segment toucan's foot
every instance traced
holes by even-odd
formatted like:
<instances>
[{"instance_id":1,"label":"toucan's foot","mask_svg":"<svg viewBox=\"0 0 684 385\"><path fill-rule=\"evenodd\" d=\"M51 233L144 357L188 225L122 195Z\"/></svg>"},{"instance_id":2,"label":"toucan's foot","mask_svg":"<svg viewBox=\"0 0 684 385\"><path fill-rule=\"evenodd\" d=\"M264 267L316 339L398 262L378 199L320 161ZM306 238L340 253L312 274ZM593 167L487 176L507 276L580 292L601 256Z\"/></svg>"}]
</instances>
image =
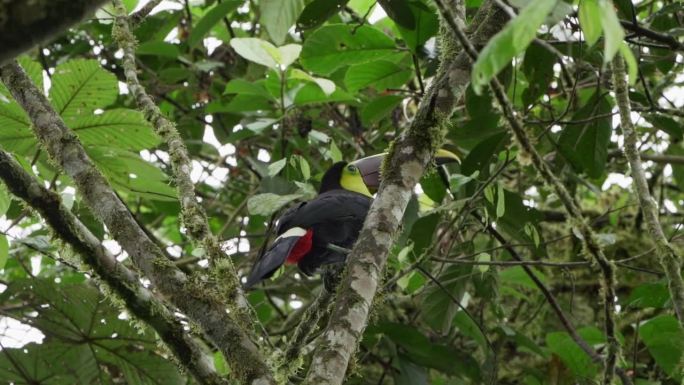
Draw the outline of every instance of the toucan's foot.
<instances>
[{"instance_id":1,"label":"toucan's foot","mask_svg":"<svg viewBox=\"0 0 684 385\"><path fill-rule=\"evenodd\" d=\"M324 285L325 290L330 293L334 293L341 279L344 270L345 264L343 263L335 263L333 264L329 264L322 267L322 272L321 274Z\"/></svg>"}]
</instances>

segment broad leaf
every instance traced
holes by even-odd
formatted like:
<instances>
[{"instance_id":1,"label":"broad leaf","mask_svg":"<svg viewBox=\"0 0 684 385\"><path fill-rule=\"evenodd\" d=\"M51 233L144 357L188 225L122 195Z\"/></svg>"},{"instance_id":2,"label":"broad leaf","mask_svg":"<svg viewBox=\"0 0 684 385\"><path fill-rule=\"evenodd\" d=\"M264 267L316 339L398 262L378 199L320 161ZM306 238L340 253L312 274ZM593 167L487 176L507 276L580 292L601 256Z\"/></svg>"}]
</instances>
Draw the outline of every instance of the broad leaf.
<instances>
[{"instance_id":1,"label":"broad leaf","mask_svg":"<svg viewBox=\"0 0 684 385\"><path fill-rule=\"evenodd\" d=\"M279 210L287 204L301 197L299 194L279 195L271 193L262 193L249 198L247 205L249 213L253 215L269 216Z\"/></svg>"},{"instance_id":2,"label":"broad leaf","mask_svg":"<svg viewBox=\"0 0 684 385\"><path fill-rule=\"evenodd\" d=\"M412 71L389 61L381 60L368 63L350 66L345 75L345 84L350 91L354 91L368 86L372 86L378 90L382 91L388 88L401 88L412 76Z\"/></svg>"},{"instance_id":3,"label":"broad leaf","mask_svg":"<svg viewBox=\"0 0 684 385\"><path fill-rule=\"evenodd\" d=\"M117 78L113 74L102 68L98 61L77 59L69 61L57 66L52 81L52 86L50 90L50 97L53 107L63 118L91 114L96 108L104 108L112 104L118 96Z\"/></svg>"},{"instance_id":4,"label":"broad leaf","mask_svg":"<svg viewBox=\"0 0 684 385\"><path fill-rule=\"evenodd\" d=\"M318 27L331 17L342 9L350 0L312 0L304 9L297 20L298 27L302 29L310 29Z\"/></svg>"},{"instance_id":5,"label":"broad leaf","mask_svg":"<svg viewBox=\"0 0 684 385\"><path fill-rule=\"evenodd\" d=\"M326 75L345 65L360 64L386 57L395 52L395 45L392 39L376 28L366 25L357 28L351 25L334 24L322 27L314 32L305 40L301 56L301 64L310 71Z\"/></svg>"},{"instance_id":6,"label":"broad leaf","mask_svg":"<svg viewBox=\"0 0 684 385\"><path fill-rule=\"evenodd\" d=\"M480 94L483 86L487 85L503 68L510 64L513 58L524 51L536 36L539 28L545 20L546 17L556 5L556 0L536 0L528 3L515 18L506 25L503 30L494 36L480 53L476 62L473 66L471 83L475 93Z\"/></svg>"},{"instance_id":7,"label":"broad leaf","mask_svg":"<svg viewBox=\"0 0 684 385\"><path fill-rule=\"evenodd\" d=\"M199 21L192 29L187 41L188 46L192 47L196 46L211 29L215 25L228 14L238 8L243 3L238 0L224 0L221 2L217 2L215 6L210 9Z\"/></svg>"},{"instance_id":8,"label":"broad leaf","mask_svg":"<svg viewBox=\"0 0 684 385\"><path fill-rule=\"evenodd\" d=\"M584 38L589 46L593 46L597 42L601 35L602 30L601 21L601 17L599 3L600 0L582 0L579 5L579 17L580 25L584 34Z\"/></svg>"},{"instance_id":9,"label":"broad leaf","mask_svg":"<svg viewBox=\"0 0 684 385\"><path fill-rule=\"evenodd\" d=\"M261 16L260 20L274 43L280 45L284 43L289 29L294 25L301 12L304 7L304 0L262 0L259 2L260 6Z\"/></svg>"},{"instance_id":10,"label":"broad leaf","mask_svg":"<svg viewBox=\"0 0 684 385\"><path fill-rule=\"evenodd\" d=\"M681 380L684 375L684 366L682 363L682 357L684 357L684 331L675 317L668 315L661 315L647 321L639 327L639 336L646 346L658 365L669 375Z\"/></svg>"}]
</instances>

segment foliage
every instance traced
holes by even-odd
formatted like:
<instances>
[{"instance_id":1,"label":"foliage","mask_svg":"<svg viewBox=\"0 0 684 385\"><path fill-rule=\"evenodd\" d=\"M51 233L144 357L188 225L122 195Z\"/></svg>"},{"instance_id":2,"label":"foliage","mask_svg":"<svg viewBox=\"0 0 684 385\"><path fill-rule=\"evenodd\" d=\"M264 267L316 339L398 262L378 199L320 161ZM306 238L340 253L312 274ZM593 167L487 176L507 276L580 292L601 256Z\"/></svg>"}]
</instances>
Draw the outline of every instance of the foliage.
<instances>
[{"instance_id":1,"label":"foliage","mask_svg":"<svg viewBox=\"0 0 684 385\"><path fill-rule=\"evenodd\" d=\"M642 155L653 195L657 198L664 232L680 255L684 250L680 228L684 206L684 168L681 36L684 5L678 2L511 0L517 16L488 42L482 42L469 89L449 123L446 147L460 155L463 163L428 172L422 181L423 196L410 203L377 300L348 384L463 384L488 382L495 376L500 384L594 384L602 370L577 344L550 308L537 284L515 260L512 250L529 262L556 262L533 267L532 272L553 294L584 340L602 355L605 343L598 270L589 264L555 193L545 185L505 131L505 121L486 87L495 76L501 80L537 149L580 203L617 270L620 311L616 316L623 358L619 363L640 384L677 384L684 377L684 331L672 314L670 296L630 184L630 171L621 154L621 141L607 63L618 54L628 63L634 121L640 131ZM331 163L383 152L413 118L417 106L437 69L443 48L432 1L306 0L206 1L167 1L135 29L140 80L166 115L175 121L193 160L192 177L215 234L243 277L264 247L276 215L291 204L314 197L322 175ZM0 185L0 305L2 320L14 319L41 331L44 341L19 347L3 346L0 355L0 382L17 384L184 383L195 381L175 364L152 330L126 313L116 297L84 267L39 216ZM218 271L179 226L179 209L168 154L128 91L109 15L98 15L20 58L23 68L39 86L135 216L165 248L169 258L185 271L208 274ZM39 147L27 115L0 84L0 147L16 156L23 167L49 186L123 264L130 264L126 254L92 216L69 180ZM247 296L273 346L285 350L291 331L322 285L319 276L307 278L288 265ZM465 1L467 22L479 22L473 15L489 1ZM221 373L229 371L219 352L215 361Z\"/></svg>"}]
</instances>

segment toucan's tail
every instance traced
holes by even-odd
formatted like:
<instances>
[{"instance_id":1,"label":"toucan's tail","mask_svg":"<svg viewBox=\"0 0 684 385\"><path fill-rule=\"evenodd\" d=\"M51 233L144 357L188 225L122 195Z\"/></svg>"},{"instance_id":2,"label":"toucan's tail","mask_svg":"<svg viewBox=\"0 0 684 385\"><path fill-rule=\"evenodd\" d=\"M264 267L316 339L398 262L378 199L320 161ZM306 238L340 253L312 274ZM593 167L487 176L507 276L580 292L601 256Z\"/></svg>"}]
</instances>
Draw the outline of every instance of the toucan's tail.
<instances>
[{"instance_id":1,"label":"toucan's tail","mask_svg":"<svg viewBox=\"0 0 684 385\"><path fill-rule=\"evenodd\" d=\"M244 286L247 290L264 279L268 278L273 275L276 270L286 262L296 263L311 249L311 245L313 232L299 227L295 227L288 230L275 239L271 246L255 264L252 269Z\"/></svg>"}]
</instances>

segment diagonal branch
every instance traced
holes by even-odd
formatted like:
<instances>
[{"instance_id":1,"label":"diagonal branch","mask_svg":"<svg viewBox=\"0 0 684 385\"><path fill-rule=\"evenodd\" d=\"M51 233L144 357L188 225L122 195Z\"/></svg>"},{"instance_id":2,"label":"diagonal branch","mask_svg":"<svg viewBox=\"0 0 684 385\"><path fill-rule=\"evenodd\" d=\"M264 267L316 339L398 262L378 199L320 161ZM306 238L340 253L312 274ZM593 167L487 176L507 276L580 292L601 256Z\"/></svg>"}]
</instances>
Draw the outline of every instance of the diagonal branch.
<instances>
[{"instance_id":1,"label":"diagonal branch","mask_svg":"<svg viewBox=\"0 0 684 385\"><path fill-rule=\"evenodd\" d=\"M175 355L178 360L195 378L200 384L226 384L227 382L219 377L199 342L184 330L184 326L168 307L151 292L140 284L140 278L137 274L118 262L114 256L103 247L99 241L61 202L58 194L44 187L41 182L29 174L7 152L0 150L0 177L11 192L39 212L57 235L79 253L84 261L100 278L110 288L123 300L131 313L152 327Z\"/></svg>"},{"instance_id":2,"label":"diagonal branch","mask_svg":"<svg viewBox=\"0 0 684 385\"><path fill-rule=\"evenodd\" d=\"M113 0L116 11L116 22L112 34L114 38L124 53L123 60L123 68L129 89L135 98L137 105L156 132L168 146L171 165L180 202L182 222L189 236L202 245L212 263L217 266L220 260L221 268L227 271L224 277L220 277L222 281L228 281L225 290L231 306L238 310L234 316L238 317L240 322L246 326L253 324L254 319L239 282L236 270L230 258L224 258L218 240L211 232L205 211L198 201L196 195L195 186L191 178L192 164L185 145L174 123L165 116L154 102L138 79L135 52L136 39L130 30L129 21L125 7L121 0ZM249 331L249 326L244 329Z\"/></svg>"},{"instance_id":3,"label":"diagonal branch","mask_svg":"<svg viewBox=\"0 0 684 385\"><path fill-rule=\"evenodd\" d=\"M659 220L657 203L651 195L649 190L648 183L641 161L641 157L637 146L638 136L630 116L631 112L624 62L621 56L617 55L612 62L615 93L621 121L621 127L624 137L624 153L629 163L633 180L633 187L638 197L642 212L649 232L653 239L660 263L668 279L668 284L674 310L680 324L684 326L684 284L681 273L682 266L680 257L671 245L664 233Z\"/></svg>"},{"instance_id":4,"label":"diagonal branch","mask_svg":"<svg viewBox=\"0 0 684 385\"><path fill-rule=\"evenodd\" d=\"M215 346L220 349L228 361L235 376L246 384L274 384L270 371L254 343L228 313L222 294L202 280L188 276L176 267L174 263L166 258L162 251L139 226L130 212L89 158L81 143L54 110L45 96L33 83L21 67L14 61L0 68L0 77L13 96L32 121L32 127L41 144L55 163L61 167L73 180L84 201L96 218L106 225L113 237L130 256L135 265L144 273L164 296L201 327Z\"/></svg>"},{"instance_id":5,"label":"diagonal branch","mask_svg":"<svg viewBox=\"0 0 684 385\"><path fill-rule=\"evenodd\" d=\"M571 218L576 235L581 241L585 252L589 254L598 265L602 273L602 287L604 307L605 329L607 341L607 355L605 361L604 384L610 384L614 376L617 359L619 352L619 342L616 337L616 327L614 317L616 310L616 296L615 289L616 281L613 263L606 257L602 248L598 242L595 233L584 217L577 202L535 148L526 133L523 124L498 79L494 77L490 82L490 86L499 105L503 111L511 132L516 139L523 155L530 158L532 164L547 185L553 189ZM443 0L435 0L442 16L463 47L469 58L474 62L479 54L461 27L463 20L445 5Z\"/></svg>"},{"instance_id":6,"label":"diagonal branch","mask_svg":"<svg viewBox=\"0 0 684 385\"><path fill-rule=\"evenodd\" d=\"M377 290L391 245L414 187L424 172L432 158L435 150L443 141L443 126L455 107L456 101L463 96L469 77L471 66L467 56L457 51L457 45L448 29L442 27L442 63L439 71L420 103L416 116L409 127L394 143L383 167L383 180L377 196L371 207L357 242L347 260L346 270L338 288L337 296L328 325L321 339L321 344L315 352L305 384L339 385L343 382L350 359L354 353L368 321L369 311ZM479 41L486 41L499 30L506 20L506 15L488 1L479 10L472 25L478 28L472 36ZM464 14L463 2L453 0L448 3L454 9Z\"/></svg>"}]
</instances>

